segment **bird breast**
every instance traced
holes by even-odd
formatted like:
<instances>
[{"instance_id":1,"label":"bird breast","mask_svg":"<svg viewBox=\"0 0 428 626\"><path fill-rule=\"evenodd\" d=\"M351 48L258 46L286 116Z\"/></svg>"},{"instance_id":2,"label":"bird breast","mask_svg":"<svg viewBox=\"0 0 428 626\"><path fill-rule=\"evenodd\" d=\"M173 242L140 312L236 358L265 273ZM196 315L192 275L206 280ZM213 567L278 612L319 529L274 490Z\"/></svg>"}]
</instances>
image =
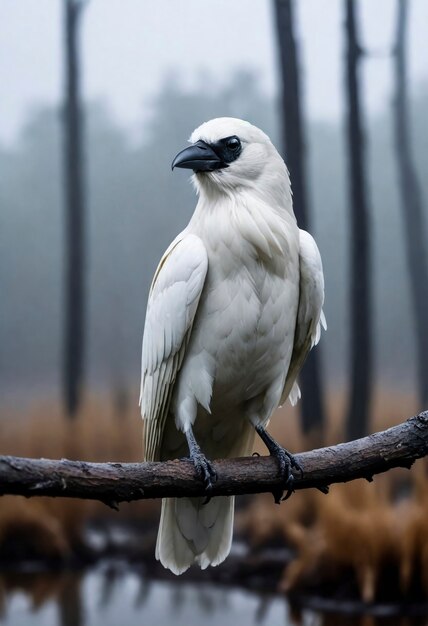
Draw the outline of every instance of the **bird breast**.
<instances>
[{"instance_id":1,"label":"bird breast","mask_svg":"<svg viewBox=\"0 0 428 626\"><path fill-rule=\"evenodd\" d=\"M292 352L299 293L299 273L297 228L292 222L290 227L282 227L280 252L277 248L279 236L275 235L275 250L263 250L232 228L221 229L217 223L216 228L206 229L199 234L205 243L208 254L208 272L182 369L179 382L194 392L198 402L208 410L217 409L238 405L265 391L275 381L285 378Z\"/></svg>"}]
</instances>

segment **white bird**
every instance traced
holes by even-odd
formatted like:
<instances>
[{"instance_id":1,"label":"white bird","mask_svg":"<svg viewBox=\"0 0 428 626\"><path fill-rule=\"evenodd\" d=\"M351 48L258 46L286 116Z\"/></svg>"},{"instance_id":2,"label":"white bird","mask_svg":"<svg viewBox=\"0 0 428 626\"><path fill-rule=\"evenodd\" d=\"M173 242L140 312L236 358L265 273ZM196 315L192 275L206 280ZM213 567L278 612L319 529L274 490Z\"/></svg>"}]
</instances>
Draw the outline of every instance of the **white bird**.
<instances>
[{"instance_id":1,"label":"white bird","mask_svg":"<svg viewBox=\"0 0 428 626\"><path fill-rule=\"evenodd\" d=\"M209 494L215 474L208 459L243 456L251 454L255 431L260 435L271 453L277 457L289 489L292 483L291 466L300 469L290 453L275 442L265 429L275 409L289 397L294 404L300 396L296 378L310 348L318 342L323 317L324 283L320 254L312 236L297 227L292 205L292 196L287 168L267 135L249 123L235 118L218 118L203 124L192 133L189 146L175 157L172 166L193 169L193 182L200 197L190 222L171 244L163 256L153 278L147 306L142 353L141 411L144 422L144 453L147 461L169 460L189 454ZM202 568L221 563L229 553L233 537L234 497L214 497L207 502L204 498L163 499L155 557L175 574L181 574L195 562Z\"/></svg>"}]
</instances>

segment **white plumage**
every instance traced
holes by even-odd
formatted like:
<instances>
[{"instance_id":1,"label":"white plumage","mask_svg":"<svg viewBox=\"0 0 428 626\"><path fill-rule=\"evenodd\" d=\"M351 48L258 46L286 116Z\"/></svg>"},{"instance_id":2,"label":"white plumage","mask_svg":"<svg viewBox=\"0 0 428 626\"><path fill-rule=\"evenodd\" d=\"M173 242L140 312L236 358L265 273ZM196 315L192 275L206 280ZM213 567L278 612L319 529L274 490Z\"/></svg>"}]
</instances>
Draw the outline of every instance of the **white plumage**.
<instances>
[{"instance_id":1,"label":"white plumage","mask_svg":"<svg viewBox=\"0 0 428 626\"><path fill-rule=\"evenodd\" d=\"M163 460L185 456L188 451L185 433L192 429L196 440L209 459L248 455L252 450L255 426L266 426L276 408L289 397L294 404L300 396L296 378L310 348L319 340L324 292L322 265L317 246L310 234L298 229L293 211L289 176L283 161L267 136L248 122L230 118L221 118L205 123L191 135L191 148L183 152L178 166L194 168L193 180L199 195L197 207L187 227L174 241L163 256L153 279L147 308L142 355L141 412L144 419L144 447L146 460ZM203 568L221 563L229 552L232 539L234 498L215 497L206 505L201 498L163 500L156 555L164 566L179 574L196 562Z\"/></svg>"}]
</instances>

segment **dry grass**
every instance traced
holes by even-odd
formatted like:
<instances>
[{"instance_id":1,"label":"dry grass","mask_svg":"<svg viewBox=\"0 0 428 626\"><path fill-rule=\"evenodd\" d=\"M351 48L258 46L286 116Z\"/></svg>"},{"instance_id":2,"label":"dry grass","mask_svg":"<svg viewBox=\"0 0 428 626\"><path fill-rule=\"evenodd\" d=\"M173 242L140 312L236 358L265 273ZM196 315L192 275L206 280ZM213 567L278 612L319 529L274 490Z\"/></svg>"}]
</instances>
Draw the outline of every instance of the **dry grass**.
<instances>
[{"instance_id":1,"label":"dry grass","mask_svg":"<svg viewBox=\"0 0 428 626\"><path fill-rule=\"evenodd\" d=\"M327 412L329 417L324 433L315 434L312 438L304 438L301 432L299 420L299 404L295 407L291 407L288 403L278 410L271 422L269 430L275 438L292 451L302 451L323 445L333 445L344 440L344 428L343 417L346 413L346 394L342 391L329 392L327 399ZM370 431L373 432L393 426L418 413L417 403L413 395L384 389L377 389L374 394L373 399L372 417ZM264 454L265 451L261 443L257 449Z\"/></svg>"},{"instance_id":2,"label":"dry grass","mask_svg":"<svg viewBox=\"0 0 428 626\"><path fill-rule=\"evenodd\" d=\"M248 509L238 514L238 524L254 548L280 541L295 548L296 557L285 570L280 585L280 590L289 591L332 584L333 588L340 586L346 576L353 579L360 598L366 602L371 602L384 594L383 583L387 578L392 590L403 596L416 592L428 599L428 482L426 461L418 461L410 473L406 470L395 470L376 477L373 483L358 481L343 485L333 485L328 496L314 490L298 492L287 502L278 507L268 495L255 496ZM325 439L318 436L306 442L299 431L295 410L282 409L288 413L287 420L274 420L271 430L275 437L293 451L308 449L316 445L330 445L343 439L342 415L344 411L344 397L340 393L329 397L330 418ZM418 411L413 397L379 391L375 396L372 430L380 430L404 420Z\"/></svg>"},{"instance_id":3,"label":"dry grass","mask_svg":"<svg viewBox=\"0 0 428 626\"><path fill-rule=\"evenodd\" d=\"M24 417L11 409L2 411L0 422L0 453L37 458L66 458L100 462L113 460L125 462L139 461L142 457L141 420L136 400L129 403L130 407L127 411L115 411L110 398L88 397L79 415L72 421L66 419L58 405L52 402L45 402L31 408ZM81 542L83 524L89 519L101 517L117 519L118 514L105 506L96 502L81 500L42 498L28 499L10 496L2 498L0 512L0 550L4 549L6 544L21 542L24 537L29 553L45 552L47 557L54 554L66 556L71 546ZM158 513L159 504L153 500L121 505L120 517L140 521L154 520Z\"/></svg>"}]
</instances>

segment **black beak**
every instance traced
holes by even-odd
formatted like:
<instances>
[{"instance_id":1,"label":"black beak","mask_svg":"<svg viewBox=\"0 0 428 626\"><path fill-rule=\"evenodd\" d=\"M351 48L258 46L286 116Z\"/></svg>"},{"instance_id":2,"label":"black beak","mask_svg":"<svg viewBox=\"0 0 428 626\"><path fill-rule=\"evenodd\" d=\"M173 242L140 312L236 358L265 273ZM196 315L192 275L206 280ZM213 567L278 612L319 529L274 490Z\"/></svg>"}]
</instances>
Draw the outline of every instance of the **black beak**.
<instances>
[{"instance_id":1,"label":"black beak","mask_svg":"<svg viewBox=\"0 0 428 626\"><path fill-rule=\"evenodd\" d=\"M172 168L177 167L189 169L192 169L196 172L208 172L227 167L227 165L216 153L211 146L201 140L179 152L172 162Z\"/></svg>"}]
</instances>

